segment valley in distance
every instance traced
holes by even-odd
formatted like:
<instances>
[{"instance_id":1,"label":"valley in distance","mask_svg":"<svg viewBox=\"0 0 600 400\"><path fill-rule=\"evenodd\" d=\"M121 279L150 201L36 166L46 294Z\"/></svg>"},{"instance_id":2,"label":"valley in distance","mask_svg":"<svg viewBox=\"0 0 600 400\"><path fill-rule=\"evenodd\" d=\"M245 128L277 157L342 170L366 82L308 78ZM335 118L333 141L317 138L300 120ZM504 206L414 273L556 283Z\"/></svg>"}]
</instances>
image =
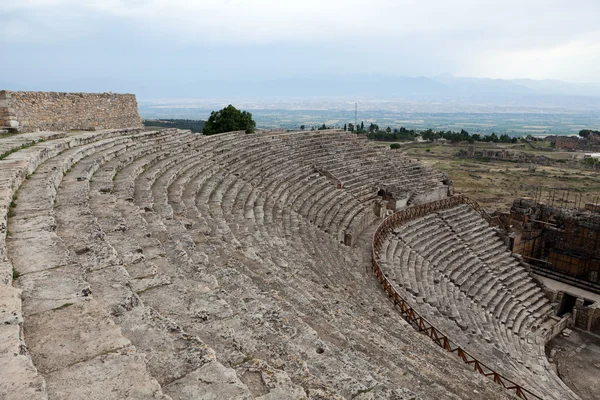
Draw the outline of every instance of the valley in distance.
<instances>
[{"instance_id":1,"label":"valley in distance","mask_svg":"<svg viewBox=\"0 0 600 400\"><path fill-rule=\"evenodd\" d=\"M357 120L361 122L378 124L380 128L390 127L423 130L459 130L464 129L474 133L490 134L494 132L499 135L504 133L517 137L531 135L576 135L582 129L600 129L600 109L592 110L559 108L555 109L531 106L510 106L443 104L415 102L396 100L375 100L363 99L356 101L358 105ZM284 100L275 98L256 101L226 99L222 100L168 100L140 101L140 113L144 119L178 119L205 120L212 111L232 103L238 108L250 111L259 129L299 129L301 125L308 127L325 125L342 128L345 123L355 123L355 100L345 99L312 99Z\"/></svg>"},{"instance_id":2,"label":"valley in distance","mask_svg":"<svg viewBox=\"0 0 600 400\"><path fill-rule=\"evenodd\" d=\"M578 150L557 148L550 140L543 140L548 136L578 136L580 131L586 129L600 129L600 111L594 110L527 106L469 105L458 102L448 104L402 100L385 100L363 99L357 102L357 120L359 125L364 122L366 134L372 123L381 131L405 128L419 133L430 129L434 131L466 131L472 135L488 136L493 133L518 138L516 143L470 142L466 140L453 143L447 140L423 141L417 135L417 141L398 141L403 151L427 165L449 173L453 178L457 191L473 198L490 210L507 211L515 197L536 197L539 191L547 193L558 190L571 192L590 202L599 202L600 184L596 165L586 158L594 149ZM234 103L237 107L251 112L259 130L282 130L317 129L324 124L328 127L341 129L355 123L355 102L343 99L288 99L272 98L255 101L240 100ZM151 121L165 119L185 119L186 130L190 123L202 124L211 112L227 104L227 100L181 100L161 101L140 101L140 112L147 126L169 126ZM476 155L464 156L473 145ZM384 146L391 144L391 140L377 141Z\"/></svg>"}]
</instances>

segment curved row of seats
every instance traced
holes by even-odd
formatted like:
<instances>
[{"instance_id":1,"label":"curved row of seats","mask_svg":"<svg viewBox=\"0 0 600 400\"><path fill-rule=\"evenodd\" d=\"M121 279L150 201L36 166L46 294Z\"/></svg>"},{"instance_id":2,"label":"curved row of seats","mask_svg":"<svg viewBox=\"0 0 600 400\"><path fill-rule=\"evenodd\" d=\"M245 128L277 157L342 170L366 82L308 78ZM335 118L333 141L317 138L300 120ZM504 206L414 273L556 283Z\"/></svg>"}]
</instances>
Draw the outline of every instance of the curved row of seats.
<instances>
[{"instance_id":1,"label":"curved row of seats","mask_svg":"<svg viewBox=\"0 0 600 400\"><path fill-rule=\"evenodd\" d=\"M56 233L56 223L53 212L56 190L68 168L79 160L112 142L121 144L129 140L135 140L135 130L116 130L77 134L58 134L50 133L26 134L34 139L35 145L11 154L2 161L0 171L7 175L2 182L4 194L2 210L11 219L6 232L6 253L2 234L3 269L11 271L16 289L12 291L9 312L17 321L26 323L13 324L3 323L2 350L17 344L16 350L1 351L0 358L3 373L0 389L3 398L45 399L48 393L56 393L58 397L65 397L65 390L72 386L72 378L85 376L89 371L82 367L76 370L68 367L81 357L88 357L115 345L125 350L128 344L102 308L93 299L81 300L89 296L89 284L79 276L70 261L69 253ZM137 392L153 398L161 398L158 383L143 372L143 357L130 348L126 354L110 354L103 358L104 371L110 380L118 372L116 364L127 365L128 373L123 375L138 382ZM98 329L97 334L86 338L93 346L70 346L68 352L63 349L70 337L90 328L90 324ZM77 319L61 319L66 309L72 306L71 310L79 310ZM6 294L9 288L2 286L0 290L3 316L6 311ZM52 348L51 354L31 360L27 345L32 354L44 354L45 350ZM99 359L94 359L96 369L100 372ZM9 336L4 334L8 330L17 330ZM23 297L22 306L19 298L21 290ZM88 388L97 389L91 382Z\"/></svg>"},{"instance_id":2,"label":"curved row of seats","mask_svg":"<svg viewBox=\"0 0 600 400\"><path fill-rule=\"evenodd\" d=\"M162 218L154 216L146 218L161 226L155 227L158 235L166 230L171 237L177 237L180 244L184 244L184 251L174 252L172 256L180 264L185 262L185 257L202 262L202 256L195 255L199 242L194 246L189 246L193 241L186 233L181 224L169 224L173 214L172 207L164 202L168 197L163 189L170 182L176 182L183 172L193 171L194 177L185 179L191 189L185 196L187 200L197 198L193 204L185 201L192 213L185 217L184 225L192 226L201 222L205 226L210 224L213 228L212 233L221 239L242 248L244 255L254 260L258 257L250 252L251 248L265 242L269 242L269 234L263 233L263 238L268 238L251 246L242 243L243 239L250 240L256 236L232 237L231 227L239 226L239 220L233 219L229 225L223 210L230 208L225 199L233 198L240 199L245 203L239 210L244 210L243 216L246 221L254 219L261 214L252 204L260 198L266 198L255 191L238 196L236 191L226 195L229 191L244 186L232 184L240 181L234 174L223 171L220 165L232 155L223 152L223 157L211 159L212 163L200 166L196 160L189 160L190 168L187 167L188 161L175 156L173 161L161 160L143 172L136 181L135 191L142 200L138 205L147 209L147 204L152 203L154 212L162 214ZM244 332L241 324L235 324L239 335L236 340L247 343L268 341L264 336L250 341L257 334L251 331ZM230 354L232 345L230 337L220 343L217 336L211 344L219 354ZM236 301L236 291L229 289L226 304ZM335 365L335 359L321 362L331 367ZM147 303L152 301L152 293L147 293L145 298ZM198 322L191 316L187 323L191 326ZM202 329L223 329L220 327L208 327L203 323ZM294 205L285 207L286 210L294 210ZM225 315L229 316L230 310L226 306ZM241 357L236 353L232 353L230 357ZM151 192L153 196L150 202L147 197ZM257 288L261 287L269 286L263 282ZM271 358L275 356L268 353L265 357ZM290 255L286 255L285 258L289 263ZM122 170L119 176L127 176ZM296 189L302 191L304 187L300 186ZM178 201L173 203L181 207ZM253 225L247 222L247 228ZM291 197L296 201L299 197ZM166 256L170 256L168 248ZM270 258L274 257L271 250ZM213 264L221 265L220 261ZM203 216L200 222L198 216ZM223 145L224 140L218 144ZM298 290L294 294L302 292ZM318 359L327 358L322 356Z\"/></svg>"},{"instance_id":3,"label":"curved row of seats","mask_svg":"<svg viewBox=\"0 0 600 400\"><path fill-rule=\"evenodd\" d=\"M465 398L475 391L490 399L506 398L506 393L424 340L399 318L374 282L366 275L365 266L369 264L369 234L364 232L354 248L341 245L342 235L368 206L349 190L338 188L322 167L355 151L355 136L333 132L274 135L226 134L208 137L172 130L153 132L104 132L73 134L59 147L60 138L31 146L27 151L43 155L21 172L18 195L10 215L7 253L16 271L12 284L21 291L23 319L13 323L30 351L14 358L23 362L12 378L24 386L10 390L4 374L0 379L0 393L21 393L21 398L198 398L199 392L208 398L370 398L428 397ZM364 145L373 162L386 155ZM373 231L375 222L366 221L365 232Z\"/></svg>"},{"instance_id":4,"label":"curved row of seats","mask_svg":"<svg viewBox=\"0 0 600 400\"><path fill-rule=\"evenodd\" d=\"M533 280L517 258L512 255L495 231L478 212L469 205L465 204L425 215L398 226L383 242L379 260L382 270L399 291L416 310L478 359L502 374L516 381L545 398L577 398L551 369L545 357L543 346L548 326L543 325L553 313L553 307L538 284Z\"/></svg>"}]
</instances>

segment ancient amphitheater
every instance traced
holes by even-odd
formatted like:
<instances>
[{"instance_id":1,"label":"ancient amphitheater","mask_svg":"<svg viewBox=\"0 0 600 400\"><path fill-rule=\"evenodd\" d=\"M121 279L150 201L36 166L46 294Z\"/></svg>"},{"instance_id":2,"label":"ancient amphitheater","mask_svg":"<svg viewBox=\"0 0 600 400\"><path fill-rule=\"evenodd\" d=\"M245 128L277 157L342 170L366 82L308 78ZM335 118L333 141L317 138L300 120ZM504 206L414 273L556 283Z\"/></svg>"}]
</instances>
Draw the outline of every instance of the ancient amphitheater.
<instances>
[{"instance_id":1,"label":"ancient amphitheater","mask_svg":"<svg viewBox=\"0 0 600 400\"><path fill-rule=\"evenodd\" d=\"M487 214L467 198L453 195L449 177L387 149L375 147L360 136L338 131L203 135L177 130L143 131L136 110L116 123L130 125L106 130L106 120L93 121L94 132L64 130L64 114L55 125L35 126L42 131L0 137L1 240L0 245L0 399L497 399L510 398L577 399L550 368L543 348L552 330L553 307L521 261L508 252L501 237L486 221ZM36 124L19 122L11 104L12 128Z\"/></svg>"}]
</instances>

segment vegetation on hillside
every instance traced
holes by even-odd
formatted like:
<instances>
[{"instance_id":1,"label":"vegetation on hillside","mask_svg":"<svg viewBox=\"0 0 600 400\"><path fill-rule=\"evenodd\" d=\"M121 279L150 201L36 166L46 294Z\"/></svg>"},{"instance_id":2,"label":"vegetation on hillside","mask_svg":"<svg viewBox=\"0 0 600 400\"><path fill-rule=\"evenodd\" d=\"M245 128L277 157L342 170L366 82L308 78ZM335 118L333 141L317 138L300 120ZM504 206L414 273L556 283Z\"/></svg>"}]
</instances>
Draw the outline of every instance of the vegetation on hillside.
<instances>
[{"instance_id":1,"label":"vegetation on hillside","mask_svg":"<svg viewBox=\"0 0 600 400\"><path fill-rule=\"evenodd\" d=\"M409 130L403 127L399 129L396 128L392 129L389 126L387 129L382 131L378 130L373 130L366 133L367 137L371 140L382 141L413 141L418 134L415 130Z\"/></svg>"},{"instance_id":2,"label":"vegetation on hillside","mask_svg":"<svg viewBox=\"0 0 600 400\"><path fill-rule=\"evenodd\" d=\"M361 123L356 126L352 123L344 124L342 130L361 134L365 134L370 140L391 142L400 141L413 141L417 136L421 136L424 140L431 141L439 139L444 139L454 143L465 142L473 143L478 142L509 143L517 143L520 138L512 137L507 134L498 135L494 132L489 135L470 134L464 129L458 132L448 130L435 131L431 129L424 130L406 129L405 127L395 128L388 127L381 130L378 124L372 123L366 128L363 120ZM337 127L333 126L328 126L324 123L316 130L333 129ZM304 130L305 126L301 125L300 129ZM310 130L315 130L314 125Z\"/></svg>"},{"instance_id":3,"label":"vegetation on hillside","mask_svg":"<svg viewBox=\"0 0 600 400\"><path fill-rule=\"evenodd\" d=\"M440 131L436 132L430 129L421 133L423 139L431 141L442 138L455 143L466 141L471 143L476 142L510 143L516 143L520 140L515 137L511 138L508 134L503 134L499 136L494 132L489 135L482 136L479 134L469 134L466 130L462 129L461 132L447 131Z\"/></svg>"},{"instance_id":4,"label":"vegetation on hillside","mask_svg":"<svg viewBox=\"0 0 600 400\"><path fill-rule=\"evenodd\" d=\"M252 118L252 114L246 111L238 110L233 105L229 105L221 110L212 112L204 127L204 134L208 135L234 131L244 131L247 133L252 133L255 131L256 123Z\"/></svg>"},{"instance_id":5,"label":"vegetation on hillside","mask_svg":"<svg viewBox=\"0 0 600 400\"><path fill-rule=\"evenodd\" d=\"M383 141L413 141L417 136L421 136L424 140L433 141L439 139L444 139L454 143L465 142L473 143L477 141L482 142L507 143L517 143L520 139L504 134L498 136L495 132L489 135L469 134L464 128L460 132L450 131L435 131L431 129L423 131L419 131L412 129L406 129L405 127L395 128L388 127L382 131L377 124L371 123L366 130L363 121L356 129L356 133L361 134L366 134L370 140ZM355 129L353 124L348 124L348 130L354 133Z\"/></svg>"},{"instance_id":6,"label":"vegetation on hillside","mask_svg":"<svg viewBox=\"0 0 600 400\"><path fill-rule=\"evenodd\" d=\"M205 121L200 120L180 119L152 119L148 120L144 120L143 122L146 127L151 127L174 128L190 130L196 133L200 133L204 130Z\"/></svg>"},{"instance_id":7,"label":"vegetation on hillside","mask_svg":"<svg viewBox=\"0 0 600 400\"><path fill-rule=\"evenodd\" d=\"M600 131L587 129L584 129L579 132L579 136L586 138L591 134L600 135Z\"/></svg>"}]
</instances>

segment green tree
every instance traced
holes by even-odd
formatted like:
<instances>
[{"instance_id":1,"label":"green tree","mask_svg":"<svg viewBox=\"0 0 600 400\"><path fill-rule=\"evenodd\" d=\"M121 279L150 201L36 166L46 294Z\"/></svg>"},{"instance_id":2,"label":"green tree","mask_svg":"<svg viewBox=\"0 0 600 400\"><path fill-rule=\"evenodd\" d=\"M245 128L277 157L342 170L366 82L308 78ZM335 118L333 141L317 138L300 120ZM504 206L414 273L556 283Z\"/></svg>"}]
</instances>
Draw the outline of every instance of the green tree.
<instances>
[{"instance_id":1,"label":"green tree","mask_svg":"<svg viewBox=\"0 0 600 400\"><path fill-rule=\"evenodd\" d=\"M393 143L389 145L392 150L400 149L401 147L402 146L398 143Z\"/></svg>"},{"instance_id":2,"label":"green tree","mask_svg":"<svg viewBox=\"0 0 600 400\"><path fill-rule=\"evenodd\" d=\"M306 129L305 128L305 125L301 125L300 128L302 130Z\"/></svg>"},{"instance_id":3,"label":"green tree","mask_svg":"<svg viewBox=\"0 0 600 400\"><path fill-rule=\"evenodd\" d=\"M204 127L203 134L209 135L227 132L244 130L247 133L253 133L257 124L255 122L252 118L252 114L246 111L242 111L237 109L231 105L230 105L219 111L213 111L210 116Z\"/></svg>"},{"instance_id":4,"label":"green tree","mask_svg":"<svg viewBox=\"0 0 600 400\"><path fill-rule=\"evenodd\" d=\"M462 134L452 134L449 139L452 143L458 143L462 141L463 139L463 138Z\"/></svg>"},{"instance_id":5,"label":"green tree","mask_svg":"<svg viewBox=\"0 0 600 400\"><path fill-rule=\"evenodd\" d=\"M431 129L427 129L429 130L422 132L422 134L421 135L424 140L432 141L438 139L439 139L440 136L432 130Z\"/></svg>"},{"instance_id":6,"label":"green tree","mask_svg":"<svg viewBox=\"0 0 600 400\"><path fill-rule=\"evenodd\" d=\"M584 129L579 132L579 136L584 137L582 138L587 138L592 134L596 135L600 135L600 131L596 130Z\"/></svg>"},{"instance_id":7,"label":"green tree","mask_svg":"<svg viewBox=\"0 0 600 400\"><path fill-rule=\"evenodd\" d=\"M379 128L377 124L371 123L369 127L369 132L375 132L379 131Z\"/></svg>"},{"instance_id":8,"label":"green tree","mask_svg":"<svg viewBox=\"0 0 600 400\"><path fill-rule=\"evenodd\" d=\"M347 131L347 125L345 122L343 130L346 131Z\"/></svg>"}]
</instances>

